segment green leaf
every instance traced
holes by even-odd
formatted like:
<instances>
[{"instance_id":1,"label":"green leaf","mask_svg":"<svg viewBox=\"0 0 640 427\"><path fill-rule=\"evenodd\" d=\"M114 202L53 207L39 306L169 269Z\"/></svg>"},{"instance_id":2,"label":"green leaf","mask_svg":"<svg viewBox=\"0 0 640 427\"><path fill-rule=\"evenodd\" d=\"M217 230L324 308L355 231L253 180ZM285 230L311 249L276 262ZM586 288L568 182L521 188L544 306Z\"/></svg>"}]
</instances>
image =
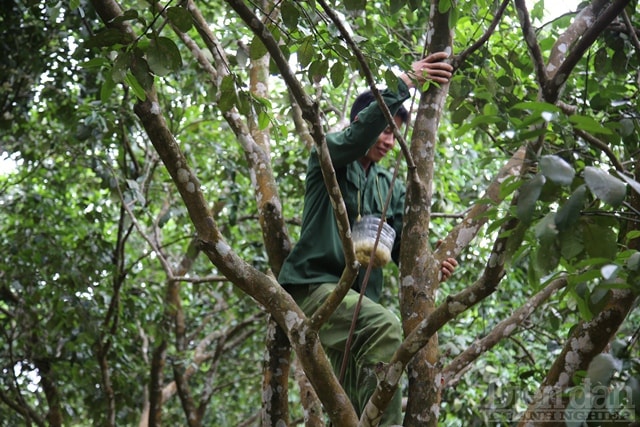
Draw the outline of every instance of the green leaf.
<instances>
[{"instance_id":1,"label":"green leaf","mask_svg":"<svg viewBox=\"0 0 640 427\"><path fill-rule=\"evenodd\" d=\"M593 268L582 272L578 274L568 276L568 283L571 285L575 285L587 283L600 278L601 275L599 269Z\"/></svg>"},{"instance_id":2,"label":"green leaf","mask_svg":"<svg viewBox=\"0 0 640 427\"><path fill-rule=\"evenodd\" d=\"M397 91L398 85L398 81L397 77L393 71L389 69L387 69L384 75L385 81L390 91Z\"/></svg>"},{"instance_id":3,"label":"green leaf","mask_svg":"<svg viewBox=\"0 0 640 427\"><path fill-rule=\"evenodd\" d=\"M270 118L269 114L264 111L260 111L258 115L258 125L260 130L265 130L269 126L271 118Z\"/></svg>"},{"instance_id":4,"label":"green leaf","mask_svg":"<svg viewBox=\"0 0 640 427\"><path fill-rule=\"evenodd\" d=\"M220 85L220 90L219 107L222 112L226 112L232 109L236 105L237 101L237 96L235 88L235 83L233 75L229 74L229 75L224 76L222 81Z\"/></svg>"},{"instance_id":5,"label":"green leaf","mask_svg":"<svg viewBox=\"0 0 640 427\"><path fill-rule=\"evenodd\" d=\"M297 27L300 16L300 13L294 2L282 2L280 10L282 16L282 20L285 26L290 29L294 29Z\"/></svg>"},{"instance_id":6,"label":"green leaf","mask_svg":"<svg viewBox=\"0 0 640 427\"><path fill-rule=\"evenodd\" d=\"M500 199L504 199L511 194L521 186L523 182L519 177L515 176L509 176L501 183L500 188Z\"/></svg>"},{"instance_id":7,"label":"green leaf","mask_svg":"<svg viewBox=\"0 0 640 427\"><path fill-rule=\"evenodd\" d=\"M315 52L314 41L312 37L307 37L302 43L299 48L297 52L298 59L302 67L306 67L312 62L313 56Z\"/></svg>"},{"instance_id":8,"label":"green leaf","mask_svg":"<svg viewBox=\"0 0 640 427\"><path fill-rule=\"evenodd\" d=\"M623 137L628 137L632 135L635 131L635 121L629 118L623 118L619 120L620 135Z\"/></svg>"},{"instance_id":9,"label":"green leaf","mask_svg":"<svg viewBox=\"0 0 640 427\"><path fill-rule=\"evenodd\" d=\"M469 130L474 129L479 126L485 124L491 124L500 123L504 121L500 116L494 115L496 116L488 115L481 115L476 117L470 122L466 123L456 130L456 136L460 136L464 134Z\"/></svg>"},{"instance_id":10,"label":"green leaf","mask_svg":"<svg viewBox=\"0 0 640 427\"><path fill-rule=\"evenodd\" d=\"M596 355L589 364L587 371L587 376L591 381L591 383L595 385L599 384L604 385L609 385L614 373L618 371L621 367L621 361L610 354L606 353L601 353Z\"/></svg>"},{"instance_id":11,"label":"green leaf","mask_svg":"<svg viewBox=\"0 0 640 427\"><path fill-rule=\"evenodd\" d=\"M572 227L579 219L581 210L584 208L587 194L587 189L585 185L580 185L573 193L562 207L558 211L555 218L555 222L559 230L562 231Z\"/></svg>"},{"instance_id":12,"label":"green leaf","mask_svg":"<svg viewBox=\"0 0 640 427\"><path fill-rule=\"evenodd\" d=\"M138 11L134 9L132 9L124 11L124 13L116 17L109 22L111 23L120 23L132 20L136 20L139 16Z\"/></svg>"},{"instance_id":13,"label":"green leaf","mask_svg":"<svg viewBox=\"0 0 640 427\"><path fill-rule=\"evenodd\" d=\"M593 319L593 313L586 299L579 295L574 295L580 315L584 320L589 321ZM588 287L587 290L587 295L584 296L588 299Z\"/></svg>"},{"instance_id":14,"label":"green leaf","mask_svg":"<svg viewBox=\"0 0 640 427\"><path fill-rule=\"evenodd\" d=\"M497 77L497 83L504 88L509 88L513 86L513 79L508 76L504 75Z\"/></svg>"},{"instance_id":15,"label":"green leaf","mask_svg":"<svg viewBox=\"0 0 640 427\"><path fill-rule=\"evenodd\" d=\"M117 45L125 45L129 44L132 40L130 36L123 32L115 28L107 28L99 32L98 32L87 41L85 45L87 48L102 47L113 47Z\"/></svg>"},{"instance_id":16,"label":"green leaf","mask_svg":"<svg viewBox=\"0 0 640 427\"><path fill-rule=\"evenodd\" d=\"M91 68L98 67L98 68L103 67L110 63L106 58L102 57L97 57L89 60L80 64L81 67L87 69Z\"/></svg>"},{"instance_id":17,"label":"green leaf","mask_svg":"<svg viewBox=\"0 0 640 427\"><path fill-rule=\"evenodd\" d=\"M344 65L341 61L336 61L332 66L330 70L330 79L334 87L338 87L344 80L345 75L346 71L346 67Z\"/></svg>"},{"instance_id":18,"label":"green leaf","mask_svg":"<svg viewBox=\"0 0 640 427\"><path fill-rule=\"evenodd\" d=\"M145 198L138 182L134 180L130 179L127 179L126 182L130 192L140 205L144 205L145 203Z\"/></svg>"},{"instance_id":19,"label":"green leaf","mask_svg":"<svg viewBox=\"0 0 640 427\"><path fill-rule=\"evenodd\" d=\"M193 20L191 15L189 11L183 7L173 6L168 8L166 12L168 17L171 22L176 28L182 32L186 32L189 31L193 24Z\"/></svg>"},{"instance_id":20,"label":"green leaf","mask_svg":"<svg viewBox=\"0 0 640 427\"><path fill-rule=\"evenodd\" d=\"M468 117L470 115L471 111L470 109L465 106L459 106L461 107L455 109L451 114L451 120L453 124L458 125L462 124Z\"/></svg>"},{"instance_id":21,"label":"green leaf","mask_svg":"<svg viewBox=\"0 0 640 427\"><path fill-rule=\"evenodd\" d=\"M640 237L640 230L632 230L626 234L625 238L629 241Z\"/></svg>"},{"instance_id":22,"label":"green leaf","mask_svg":"<svg viewBox=\"0 0 640 427\"><path fill-rule=\"evenodd\" d=\"M456 25L459 18L459 12L458 8L450 8L449 13L448 20L448 24L449 28L455 28Z\"/></svg>"},{"instance_id":23,"label":"green leaf","mask_svg":"<svg viewBox=\"0 0 640 427\"><path fill-rule=\"evenodd\" d=\"M614 259L617 251L617 235L610 227L589 221L584 221L582 229L583 229L583 239L585 244L585 248L589 256L595 258Z\"/></svg>"},{"instance_id":24,"label":"green leaf","mask_svg":"<svg viewBox=\"0 0 640 427\"><path fill-rule=\"evenodd\" d=\"M112 78L116 83L120 83L124 81L128 72L130 68L133 57L133 53L130 51L123 51L118 54L114 63L112 74Z\"/></svg>"},{"instance_id":25,"label":"green leaf","mask_svg":"<svg viewBox=\"0 0 640 427\"><path fill-rule=\"evenodd\" d=\"M390 3L390 10L391 14L395 14L396 13L403 8L406 3L406 0L391 0Z\"/></svg>"},{"instance_id":26,"label":"green leaf","mask_svg":"<svg viewBox=\"0 0 640 427\"><path fill-rule=\"evenodd\" d=\"M597 286L593 291L589 297L589 309L592 313L596 314L600 313L607 303L611 298L612 293L610 289L606 289L606 287L602 286Z\"/></svg>"},{"instance_id":27,"label":"green leaf","mask_svg":"<svg viewBox=\"0 0 640 427\"><path fill-rule=\"evenodd\" d=\"M571 165L559 156L553 155L542 156L540 160L540 168L545 177L560 185L570 185L573 181L575 175L575 171Z\"/></svg>"},{"instance_id":28,"label":"green leaf","mask_svg":"<svg viewBox=\"0 0 640 427\"><path fill-rule=\"evenodd\" d=\"M623 173L619 171L616 171L617 175L628 184L634 190L639 194L640 194L640 183L629 177Z\"/></svg>"},{"instance_id":29,"label":"green leaf","mask_svg":"<svg viewBox=\"0 0 640 427\"><path fill-rule=\"evenodd\" d=\"M364 10L366 5L366 0L344 0L344 4L347 10Z\"/></svg>"},{"instance_id":30,"label":"green leaf","mask_svg":"<svg viewBox=\"0 0 640 427\"><path fill-rule=\"evenodd\" d=\"M251 106L250 97L245 91L240 91L238 94L237 100L238 100L237 104L236 104L239 112L244 115L248 115L249 114L251 110Z\"/></svg>"},{"instance_id":31,"label":"green leaf","mask_svg":"<svg viewBox=\"0 0 640 427\"><path fill-rule=\"evenodd\" d=\"M438 3L438 12L441 14L445 14L451 7L451 0L439 0Z\"/></svg>"},{"instance_id":32,"label":"green leaf","mask_svg":"<svg viewBox=\"0 0 640 427\"><path fill-rule=\"evenodd\" d=\"M349 61L349 60L352 56L352 55L351 51L344 46L338 43L333 44L333 46L336 53L339 57L345 61Z\"/></svg>"},{"instance_id":33,"label":"green leaf","mask_svg":"<svg viewBox=\"0 0 640 427\"><path fill-rule=\"evenodd\" d=\"M137 80L145 90L150 90L153 85L154 77L145 59L141 56L139 57L134 57L132 64L131 71Z\"/></svg>"},{"instance_id":34,"label":"green leaf","mask_svg":"<svg viewBox=\"0 0 640 427\"><path fill-rule=\"evenodd\" d=\"M626 54L624 50L620 49L615 51L613 56L611 60L611 65L612 69L615 73L619 75L623 75L627 73L627 66L628 60Z\"/></svg>"},{"instance_id":35,"label":"green leaf","mask_svg":"<svg viewBox=\"0 0 640 427\"><path fill-rule=\"evenodd\" d=\"M527 110L533 113L540 114L544 112L557 113L561 113L562 111L560 108L553 104L549 103L533 101L526 102L522 102L518 103L511 107L513 109Z\"/></svg>"},{"instance_id":36,"label":"green leaf","mask_svg":"<svg viewBox=\"0 0 640 427\"><path fill-rule=\"evenodd\" d=\"M560 254L558 246L555 241L548 240L542 240L540 246L538 249L536 254L536 258L537 268L546 274L554 270L558 266L560 259Z\"/></svg>"},{"instance_id":37,"label":"green leaf","mask_svg":"<svg viewBox=\"0 0 640 427\"><path fill-rule=\"evenodd\" d=\"M538 174L530 180L526 182L520 187L517 205L517 216L523 223L528 224L532 221L535 211L535 207L546 179L542 174Z\"/></svg>"},{"instance_id":38,"label":"green leaf","mask_svg":"<svg viewBox=\"0 0 640 427\"><path fill-rule=\"evenodd\" d=\"M552 212L550 212L536 225L534 230L536 238L542 243L547 244L555 241L558 234L557 228L555 224L555 214Z\"/></svg>"},{"instance_id":39,"label":"green leaf","mask_svg":"<svg viewBox=\"0 0 640 427\"><path fill-rule=\"evenodd\" d=\"M142 86L137 80L133 74L129 72L126 76L125 82L133 91L135 95L139 100L144 101L146 98L146 92Z\"/></svg>"},{"instance_id":40,"label":"green leaf","mask_svg":"<svg viewBox=\"0 0 640 427\"><path fill-rule=\"evenodd\" d=\"M250 54L250 58L254 60L260 59L268 53L267 49L262 41L258 36L254 36L250 44L249 52Z\"/></svg>"},{"instance_id":41,"label":"green leaf","mask_svg":"<svg viewBox=\"0 0 640 427\"><path fill-rule=\"evenodd\" d=\"M578 129L591 133L609 135L613 134L611 130L603 126L591 116L573 115L569 117L569 121Z\"/></svg>"},{"instance_id":42,"label":"green leaf","mask_svg":"<svg viewBox=\"0 0 640 427\"><path fill-rule=\"evenodd\" d=\"M105 76L105 80L102 85L100 91L100 98L101 102L106 103L112 94L116 84L112 77L112 73L108 72Z\"/></svg>"},{"instance_id":43,"label":"green leaf","mask_svg":"<svg viewBox=\"0 0 640 427\"><path fill-rule=\"evenodd\" d=\"M182 61L180 53L177 46L171 39L164 37L158 37L151 40L147 53L147 61L150 68L156 75L163 76L180 69L182 65Z\"/></svg>"},{"instance_id":44,"label":"green leaf","mask_svg":"<svg viewBox=\"0 0 640 427\"><path fill-rule=\"evenodd\" d=\"M637 272L640 271L640 252L637 251L631 255L626 261L626 267L631 271Z\"/></svg>"},{"instance_id":45,"label":"green leaf","mask_svg":"<svg viewBox=\"0 0 640 427\"><path fill-rule=\"evenodd\" d=\"M559 233L560 251L563 258L570 261L579 255L584 252L584 245L582 237L578 231L578 229L572 229Z\"/></svg>"},{"instance_id":46,"label":"green leaf","mask_svg":"<svg viewBox=\"0 0 640 427\"><path fill-rule=\"evenodd\" d=\"M623 202L626 195L626 184L608 173L598 168L591 166L587 166L584 171L584 178L587 185L594 195L606 203L614 207L618 206Z\"/></svg>"},{"instance_id":47,"label":"green leaf","mask_svg":"<svg viewBox=\"0 0 640 427\"><path fill-rule=\"evenodd\" d=\"M391 57L395 57L401 50L401 48L399 44L395 41L392 41L384 45L384 52L387 56Z\"/></svg>"},{"instance_id":48,"label":"green leaf","mask_svg":"<svg viewBox=\"0 0 640 427\"><path fill-rule=\"evenodd\" d=\"M328 64L326 60L318 60L312 62L309 68L309 74L311 78L315 81L326 76L328 72Z\"/></svg>"},{"instance_id":49,"label":"green leaf","mask_svg":"<svg viewBox=\"0 0 640 427\"><path fill-rule=\"evenodd\" d=\"M608 54L606 48L600 48L596 53L594 59L594 70L597 75L601 76L605 75L608 71Z\"/></svg>"},{"instance_id":50,"label":"green leaf","mask_svg":"<svg viewBox=\"0 0 640 427\"><path fill-rule=\"evenodd\" d=\"M507 72L511 72L512 67L505 57L498 54L495 54L493 58L494 61Z\"/></svg>"}]
</instances>

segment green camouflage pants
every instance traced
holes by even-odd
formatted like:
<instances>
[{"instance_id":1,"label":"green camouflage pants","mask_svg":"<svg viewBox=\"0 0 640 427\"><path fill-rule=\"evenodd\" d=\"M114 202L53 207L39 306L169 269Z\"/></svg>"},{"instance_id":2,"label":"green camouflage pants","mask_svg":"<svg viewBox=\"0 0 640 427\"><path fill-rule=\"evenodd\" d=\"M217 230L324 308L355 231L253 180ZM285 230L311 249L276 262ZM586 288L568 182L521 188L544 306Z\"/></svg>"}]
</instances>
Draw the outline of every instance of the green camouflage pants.
<instances>
[{"instance_id":1,"label":"green camouflage pants","mask_svg":"<svg viewBox=\"0 0 640 427\"><path fill-rule=\"evenodd\" d=\"M346 373L343 385L346 392L359 415L375 390L377 383L374 368L380 362L388 363L402 341L402 330L400 322L396 315L376 302L364 297L361 306L351 345ZM328 321L320 328L319 337L336 373L340 372L345 347L348 337L353 315L360 294L351 289ZM325 284L317 286L293 288L292 295L306 315L310 315L322 304L335 287L335 284ZM387 426L402 423L401 393L398 389L383 416L380 425Z\"/></svg>"}]
</instances>

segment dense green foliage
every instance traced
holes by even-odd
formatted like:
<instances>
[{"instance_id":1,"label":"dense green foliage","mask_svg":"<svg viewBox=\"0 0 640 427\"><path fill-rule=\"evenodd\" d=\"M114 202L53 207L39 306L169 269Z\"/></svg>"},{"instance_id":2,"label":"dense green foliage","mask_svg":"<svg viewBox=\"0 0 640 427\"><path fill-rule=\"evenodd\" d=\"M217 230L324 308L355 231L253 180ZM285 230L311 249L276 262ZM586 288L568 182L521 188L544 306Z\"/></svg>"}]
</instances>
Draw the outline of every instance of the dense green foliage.
<instances>
[{"instance_id":1,"label":"dense green foliage","mask_svg":"<svg viewBox=\"0 0 640 427\"><path fill-rule=\"evenodd\" d=\"M187 379L203 410L202 425L257 425L267 316L254 300L237 289L203 256L193 258L194 230L180 196L132 109L153 83L169 126L199 180L224 235L236 253L260 271L270 271L258 217L251 171L244 152L223 114L236 106L245 121L269 132L272 166L290 238L296 242L308 148L295 129L289 95L272 62L268 100L249 93L249 63L267 52L261 42L224 2L213 0L197 5L227 55L229 76L214 84L163 16L145 2L122 1L122 22L134 28L135 41L105 27L90 2L74 0L55 3L30 0L5 0L1 11L0 116L0 334L0 426L44 425L56 394L65 425L109 425L109 395L113 397L115 425L135 425L143 418L155 353L167 342L164 385L170 387L175 369L192 370ZM496 388L503 386L525 391L513 409L526 409L525 395L534 393L577 323L595 318L614 289L640 290L640 257L632 242L639 237L640 213L630 199L640 191L634 175L640 148L639 88L640 49L620 18L596 40L573 70L558 101L575 109L575 114L539 99L539 86L515 10L510 6L491 39L460 64L450 86L437 149L431 241L444 237L479 198L504 162L525 142L544 134L536 165L523 179L509 179L501 186L505 201L488 210L488 224L458 258L461 264L453 279L442 285L441 299L474 282L484 267L501 225L513 216L521 220L522 244L509 250L508 272L495 294L471 308L439 332L443 365L488 332L561 272L569 274L568 286L545 302L515 333L487 353L444 393L440 419L443 425L481 425L487 421L485 408ZM287 41L282 46L309 95L316 96L328 128L342 125L350 99L365 86L356 58L318 4L286 1L269 29ZM350 26L377 81L393 85L393 71L420 57L430 11L412 1L368 2L362 0L333 5ZM628 386L639 394L640 320L636 309L622 325L611 347L617 362L612 387ZM496 2L459 2L448 18L455 31L454 54L459 54L483 34L497 10ZM539 1L530 10L542 52L546 57L575 14L548 20ZM186 331L183 343L176 340L168 297L171 281L169 270L180 278L179 293ZM187 10L169 1L167 15L172 24L205 48ZM188 425L179 398L170 389L162 412L165 425ZM384 302L397 311L398 269L390 266ZM638 34L640 19L635 0L626 8ZM183 260L194 261L185 272L176 273ZM406 170L394 155L387 164ZM440 8L446 13L452 2L440 1ZM629 174L615 173L617 161ZM294 417L302 413L299 406L291 405ZM292 380L291 401L298 395ZM518 204L509 204L517 190Z\"/></svg>"}]
</instances>

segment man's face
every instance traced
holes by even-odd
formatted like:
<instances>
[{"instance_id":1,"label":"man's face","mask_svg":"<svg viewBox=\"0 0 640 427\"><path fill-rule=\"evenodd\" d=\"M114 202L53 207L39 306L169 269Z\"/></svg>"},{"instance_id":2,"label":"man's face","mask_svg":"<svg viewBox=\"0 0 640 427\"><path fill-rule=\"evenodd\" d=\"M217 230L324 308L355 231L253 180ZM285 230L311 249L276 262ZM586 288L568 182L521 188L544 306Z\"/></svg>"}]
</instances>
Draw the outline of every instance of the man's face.
<instances>
[{"instance_id":1,"label":"man's face","mask_svg":"<svg viewBox=\"0 0 640 427\"><path fill-rule=\"evenodd\" d=\"M376 143L370 148L365 157L372 162L377 162L381 160L389 151L393 149L395 142L395 138L393 133L390 127L387 127L379 136ZM395 115L394 120L397 128L400 128L402 124L401 118Z\"/></svg>"}]
</instances>

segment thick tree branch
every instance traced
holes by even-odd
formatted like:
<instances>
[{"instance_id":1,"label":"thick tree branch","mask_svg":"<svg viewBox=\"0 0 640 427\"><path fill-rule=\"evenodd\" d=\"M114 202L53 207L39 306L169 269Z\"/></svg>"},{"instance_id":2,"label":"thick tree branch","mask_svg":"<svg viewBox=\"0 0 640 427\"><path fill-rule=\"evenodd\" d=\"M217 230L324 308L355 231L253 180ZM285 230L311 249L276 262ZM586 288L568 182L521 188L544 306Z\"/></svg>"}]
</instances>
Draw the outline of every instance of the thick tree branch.
<instances>
[{"instance_id":1,"label":"thick tree branch","mask_svg":"<svg viewBox=\"0 0 640 427\"><path fill-rule=\"evenodd\" d=\"M541 86L544 100L551 103L555 103L559 95L560 89L565 83L568 77L578 62L583 57L585 52L591 47L597 38L609 25L613 20L623 12L625 7L629 4L630 0L615 0L597 16L594 22L589 25L574 46L569 52L564 60L554 73L551 79Z\"/></svg>"},{"instance_id":2,"label":"thick tree branch","mask_svg":"<svg viewBox=\"0 0 640 427\"><path fill-rule=\"evenodd\" d=\"M264 354L263 371L262 398L262 425L267 426L274 426L278 424L278 421L289 423L290 419L288 401L288 382L290 370L291 350L291 346L285 332L273 319L268 318L267 329L266 350Z\"/></svg>"},{"instance_id":3,"label":"thick tree branch","mask_svg":"<svg viewBox=\"0 0 640 427\"><path fill-rule=\"evenodd\" d=\"M324 417L320 400L316 392L313 388L299 363L297 357L294 361L294 377L300 389L300 398L302 405L305 409L304 416L305 427L325 427Z\"/></svg>"},{"instance_id":4,"label":"thick tree branch","mask_svg":"<svg viewBox=\"0 0 640 427\"><path fill-rule=\"evenodd\" d=\"M247 155L249 161L252 166L252 178L257 189L256 194L256 200L265 247L273 273L277 278L284 260L291 250L291 245L282 213L282 208L278 190L271 165L269 132L269 128L260 129L257 116L249 119L250 130L254 140L261 149L261 155L256 162L253 155ZM250 91L256 98L269 99L269 64L270 58L268 54L259 59L252 59L250 69ZM270 15L264 18L268 21L274 21L279 14L279 7L273 7L270 0L264 0L263 8L271 10Z\"/></svg>"},{"instance_id":5,"label":"thick tree branch","mask_svg":"<svg viewBox=\"0 0 640 427\"><path fill-rule=\"evenodd\" d=\"M180 401L189 427L198 427L201 425L200 418L198 415L194 400L184 374L184 366L182 366L183 360L175 360L171 364Z\"/></svg>"},{"instance_id":6,"label":"thick tree branch","mask_svg":"<svg viewBox=\"0 0 640 427\"><path fill-rule=\"evenodd\" d=\"M145 101L137 104L135 110L140 118L147 133L179 191L184 201L191 219L197 230L201 244L201 248L215 266L237 286L264 306L267 310L288 333L291 341L309 377L316 389L325 390L323 402L331 417L348 419L355 416L353 409L337 381L318 341L317 335L311 334L302 312L290 296L270 277L258 271L239 257L224 239L208 209L197 179L191 171L185 158L167 127L163 117L159 112L159 108L155 93L149 92Z\"/></svg>"},{"instance_id":7,"label":"thick tree branch","mask_svg":"<svg viewBox=\"0 0 640 427\"><path fill-rule=\"evenodd\" d=\"M448 84L430 85L420 98L411 141L411 152L416 163L416 171L407 175L407 188L400 254L401 285L399 294L403 332L407 338L413 334L424 320L430 318L434 312L439 283L440 266L433 255L428 238L433 190L434 162L438 141L438 127L449 88ZM415 357L406 360L409 382L405 424L411 426L436 426L441 395L435 381L438 371L438 337L432 334L414 347ZM452 52L454 31L449 25L450 9L440 14L439 1L431 0L430 5L430 17L425 33L425 52ZM397 365L393 360L378 388L382 393L375 392L364 410L368 417L386 406L393 393Z\"/></svg>"},{"instance_id":8,"label":"thick tree branch","mask_svg":"<svg viewBox=\"0 0 640 427\"><path fill-rule=\"evenodd\" d=\"M536 34L531 22L527 6L526 5L525 0L515 0L515 6L522 28L524 37L533 61L537 82L542 89L547 84L548 78L545 68L544 61L540 47L537 41Z\"/></svg>"},{"instance_id":9,"label":"thick tree branch","mask_svg":"<svg viewBox=\"0 0 640 427\"><path fill-rule=\"evenodd\" d=\"M618 330L619 326L624 320L637 297L629 290L623 290L615 289L612 294L606 306L590 322L584 322L573 328L571 336L566 343L561 353L556 359L540 387L540 392L536 394L522 418L524 420L535 420L531 415L541 405L545 405L548 412L550 409L562 412L566 409L562 406L549 408L548 402L563 402L562 392L574 384L574 375L579 371L586 371L592 359L603 351ZM541 423L520 422L519 426L549 426L560 427L565 425L564 421L558 421L554 423L547 422Z\"/></svg>"},{"instance_id":10,"label":"thick tree branch","mask_svg":"<svg viewBox=\"0 0 640 427\"><path fill-rule=\"evenodd\" d=\"M166 360L167 340L162 338L159 344L152 352L149 390L149 410L148 427L160 427L162 424L163 385L164 381L164 371Z\"/></svg>"},{"instance_id":11,"label":"thick tree branch","mask_svg":"<svg viewBox=\"0 0 640 427\"><path fill-rule=\"evenodd\" d=\"M559 35L551 50L547 67L547 71L552 78L555 75L558 69L565 59L568 51L572 48L586 30L592 23L601 10L609 2L606 0L596 0L585 7L576 15L571 24L563 33Z\"/></svg>"},{"instance_id":12,"label":"thick tree branch","mask_svg":"<svg viewBox=\"0 0 640 427\"><path fill-rule=\"evenodd\" d=\"M63 427L63 421L60 392L56 383L55 374L52 366L50 360L44 360L34 359L34 363L40 376L40 384L45 394L48 407L48 410L46 415L47 425L50 427Z\"/></svg>"}]
</instances>

